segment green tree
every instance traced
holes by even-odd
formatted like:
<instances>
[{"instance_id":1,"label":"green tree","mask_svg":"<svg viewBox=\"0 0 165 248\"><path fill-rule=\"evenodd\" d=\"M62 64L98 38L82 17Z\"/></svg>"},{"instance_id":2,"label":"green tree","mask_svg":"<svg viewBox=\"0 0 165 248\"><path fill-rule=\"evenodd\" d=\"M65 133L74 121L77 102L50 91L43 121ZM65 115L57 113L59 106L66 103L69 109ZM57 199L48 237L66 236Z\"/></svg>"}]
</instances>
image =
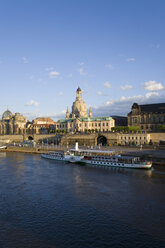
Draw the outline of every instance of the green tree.
<instances>
[{"instance_id":1,"label":"green tree","mask_svg":"<svg viewBox=\"0 0 165 248\"><path fill-rule=\"evenodd\" d=\"M165 132L165 125L158 125L157 128L158 131L162 131Z\"/></svg>"}]
</instances>

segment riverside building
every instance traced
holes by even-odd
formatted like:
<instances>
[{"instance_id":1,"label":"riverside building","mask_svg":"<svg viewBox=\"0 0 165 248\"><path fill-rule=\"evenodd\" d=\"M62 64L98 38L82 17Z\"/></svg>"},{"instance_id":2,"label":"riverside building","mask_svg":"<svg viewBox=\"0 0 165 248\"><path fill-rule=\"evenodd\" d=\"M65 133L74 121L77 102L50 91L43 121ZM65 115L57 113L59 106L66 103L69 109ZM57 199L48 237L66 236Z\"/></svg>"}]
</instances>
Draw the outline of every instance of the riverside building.
<instances>
[{"instance_id":1,"label":"riverside building","mask_svg":"<svg viewBox=\"0 0 165 248\"><path fill-rule=\"evenodd\" d=\"M0 121L0 135L13 134L23 134L25 132L26 126L26 118L22 115L19 113L13 113L8 109L3 113L2 118Z\"/></svg>"},{"instance_id":2,"label":"riverside building","mask_svg":"<svg viewBox=\"0 0 165 248\"><path fill-rule=\"evenodd\" d=\"M129 113L128 114L128 126L137 126L141 129L140 130L148 131L152 131L157 130L158 126L161 125L165 125L165 103L150 104L140 105L136 104L138 103L134 103L132 106L131 112Z\"/></svg>"},{"instance_id":3,"label":"riverside building","mask_svg":"<svg viewBox=\"0 0 165 248\"><path fill-rule=\"evenodd\" d=\"M76 92L76 99L73 103L72 107L72 111L70 114L68 107L66 113L66 118L64 119L58 120L56 124L56 130L60 130L61 131L63 130L67 132L107 132L111 131L111 129L115 124L115 120L111 117L93 117L91 107L89 110L89 114L87 114L87 107L85 103L82 98L82 91L79 86Z\"/></svg>"}]
</instances>

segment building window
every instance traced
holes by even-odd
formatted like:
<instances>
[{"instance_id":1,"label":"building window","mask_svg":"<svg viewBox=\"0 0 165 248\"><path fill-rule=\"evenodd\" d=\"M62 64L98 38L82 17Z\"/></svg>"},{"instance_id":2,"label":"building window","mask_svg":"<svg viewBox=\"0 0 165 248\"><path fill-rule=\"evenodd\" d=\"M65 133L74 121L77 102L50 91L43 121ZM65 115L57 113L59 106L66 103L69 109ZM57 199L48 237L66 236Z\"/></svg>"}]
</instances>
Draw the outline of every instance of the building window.
<instances>
[{"instance_id":1,"label":"building window","mask_svg":"<svg viewBox=\"0 0 165 248\"><path fill-rule=\"evenodd\" d=\"M108 126L108 122L107 121L106 126Z\"/></svg>"},{"instance_id":2,"label":"building window","mask_svg":"<svg viewBox=\"0 0 165 248\"><path fill-rule=\"evenodd\" d=\"M99 128L101 125L101 123L99 123Z\"/></svg>"},{"instance_id":3,"label":"building window","mask_svg":"<svg viewBox=\"0 0 165 248\"><path fill-rule=\"evenodd\" d=\"M95 123L95 127L97 127L97 123Z\"/></svg>"},{"instance_id":4,"label":"building window","mask_svg":"<svg viewBox=\"0 0 165 248\"><path fill-rule=\"evenodd\" d=\"M103 126L105 126L105 123L103 123Z\"/></svg>"}]
</instances>

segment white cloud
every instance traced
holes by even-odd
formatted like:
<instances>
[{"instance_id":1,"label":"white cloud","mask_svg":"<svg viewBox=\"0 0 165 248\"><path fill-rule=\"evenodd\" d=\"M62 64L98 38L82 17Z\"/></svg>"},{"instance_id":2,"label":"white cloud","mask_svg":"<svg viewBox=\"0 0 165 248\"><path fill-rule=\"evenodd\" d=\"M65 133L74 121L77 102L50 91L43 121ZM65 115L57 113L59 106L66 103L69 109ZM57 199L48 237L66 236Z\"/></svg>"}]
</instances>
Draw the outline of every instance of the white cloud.
<instances>
[{"instance_id":1,"label":"white cloud","mask_svg":"<svg viewBox=\"0 0 165 248\"><path fill-rule=\"evenodd\" d=\"M61 112L57 113L46 113L48 114L39 113L38 111L30 112L24 112L23 115L26 116L27 120L32 120L38 117L49 117L53 119L53 120L57 120L65 118L66 110L62 110Z\"/></svg>"},{"instance_id":2,"label":"white cloud","mask_svg":"<svg viewBox=\"0 0 165 248\"><path fill-rule=\"evenodd\" d=\"M103 94L100 90L99 92L98 90L97 95L102 96Z\"/></svg>"},{"instance_id":3,"label":"white cloud","mask_svg":"<svg viewBox=\"0 0 165 248\"><path fill-rule=\"evenodd\" d=\"M104 66L111 70L115 69L114 68L112 64L107 64Z\"/></svg>"},{"instance_id":4,"label":"white cloud","mask_svg":"<svg viewBox=\"0 0 165 248\"><path fill-rule=\"evenodd\" d=\"M111 88L111 85L107 80L104 84L105 87L107 88Z\"/></svg>"},{"instance_id":5,"label":"white cloud","mask_svg":"<svg viewBox=\"0 0 165 248\"><path fill-rule=\"evenodd\" d=\"M82 75L82 76L87 74L85 73L83 68L81 68L77 71L79 71L80 75Z\"/></svg>"},{"instance_id":6,"label":"white cloud","mask_svg":"<svg viewBox=\"0 0 165 248\"><path fill-rule=\"evenodd\" d=\"M145 94L146 98L150 98L152 96L159 96L159 93L157 92L148 92L147 94L146 92L146 96Z\"/></svg>"},{"instance_id":7,"label":"white cloud","mask_svg":"<svg viewBox=\"0 0 165 248\"><path fill-rule=\"evenodd\" d=\"M22 57L23 63L25 64L29 62L27 58L26 57Z\"/></svg>"},{"instance_id":8,"label":"white cloud","mask_svg":"<svg viewBox=\"0 0 165 248\"><path fill-rule=\"evenodd\" d=\"M72 73L71 73L67 75L68 78L72 78Z\"/></svg>"},{"instance_id":9,"label":"white cloud","mask_svg":"<svg viewBox=\"0 0 165 248\"><path fill-rule=\"evenodd\" d=\"M80 66L84 65L84 62L80 62L79 64Z\"/></svg>"},{"instance_id":10,"label":"white cloud","mask_svg":"<svg viewBox=\"0 0 165 248\"><path fill-rule=\"evenodd\" d=\"M132 62L136 60L134 57L130 57L125 60L128 62Z\"/></svg>"},{"instance_id":11,"label":"white cloud","mask_svg":"<svg viewBox=\"0 0 165 248\"><path fill-rule=\"evenodd\" d=\"M131 85L125 84L127 85L121 86L121 89L124 91L132 89L133 86Z\"/></svg>"},{"instance_id":12,"label":"white cloud","mask_svg":"<svg viewBox=\"0 0 165 248\"><path fill-rule=\"evenodd\" d=\"M60 73L56 71L50 71L49 74L49 78L54 78L60 75Z\"/></svg>"},{"instance_id":13,"label":"white cloud","mask_svg":"<svg viewBox=\"0 0 165 248\"><path fill-rule=\"evenodd\" d=\"M85 94L88 93L88 90L83 90L81 91Z\"/></svg>"},{"instance_id":14,"label":"white cloud","mask_svg":"<svg viewBox=\"0 0 165 248\"><path fill-rule=\"evenodd\" d=\"M39 104L39 102L32 100L31 100L25 104L27 105L25 106L33 106L37 107Z\"/></svg>"},{"instance_id":15,"label":"white cloud","mask_svg":"<svg viewBox=\"0 0 165 248\"><path fill-rule=\"evenodd\" d=\"M158 83L155 81L150 80L150 81L145 82L143 83L143 87L145 90L154 91L159 91L164 89L164 85L163 87L162 83Z\"/></svg>"},{"instance_id":16,"label":"white cloud","mask_svg":"<svg viewBox=\"0 0 165 248\"><path fill-rule=\"evenodd\" d=\"M54 68L52 67L49 67L45 68L45 71L53 71Z\"/></svg>"},{"instance_id":17,"label":"white cloud","mask_svg":"<svg viewBox=\"0 0 165 248\"><path fill-rule=\"evenodd\" d=\"M105 102L104 105L97 107L93 108L93 116L102 116L121 115L126 115L131 111L131 107L134 102L137 102L138 104L142 104L159 103L164 102L165 96L163 95L161 95L157 92L150 92L144 95L137 95L129 97L126 97L124 96L117 100L111 99Z\"/></svg>"},{"instance_id":18,"label":"white cloud","mask_svg":"<svg viewBox=\"0 0 165 248\"><path fill-rule=\"evenodd\" d=\"M58 95L61 96L63 95L63 92L59 92Z\"/></svg>"}]
</instances>

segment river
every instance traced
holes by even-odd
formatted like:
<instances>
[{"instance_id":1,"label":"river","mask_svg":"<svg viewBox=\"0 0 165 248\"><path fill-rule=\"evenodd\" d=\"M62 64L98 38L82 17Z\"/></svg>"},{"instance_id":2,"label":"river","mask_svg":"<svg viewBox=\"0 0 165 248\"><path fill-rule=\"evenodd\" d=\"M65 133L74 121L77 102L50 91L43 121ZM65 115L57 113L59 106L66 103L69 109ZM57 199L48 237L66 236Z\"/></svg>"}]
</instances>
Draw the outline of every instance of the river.
<instances>
[{"instance_id":1,"label":"river","mask_svg":"<svg viewBox=\"0 0 165 248\"><path fill-rule=\"evenodd\" d=\"M41 159L40 155L36 155L16 153L0 153L0 248L25 248L29 247L48 248L98 248L111 247L115 248L122 247L151 247L159 248L165 246L165 167L157 166L151 170L141 170L117 168L95 168Z\"/></svg>"}]
</instances>

